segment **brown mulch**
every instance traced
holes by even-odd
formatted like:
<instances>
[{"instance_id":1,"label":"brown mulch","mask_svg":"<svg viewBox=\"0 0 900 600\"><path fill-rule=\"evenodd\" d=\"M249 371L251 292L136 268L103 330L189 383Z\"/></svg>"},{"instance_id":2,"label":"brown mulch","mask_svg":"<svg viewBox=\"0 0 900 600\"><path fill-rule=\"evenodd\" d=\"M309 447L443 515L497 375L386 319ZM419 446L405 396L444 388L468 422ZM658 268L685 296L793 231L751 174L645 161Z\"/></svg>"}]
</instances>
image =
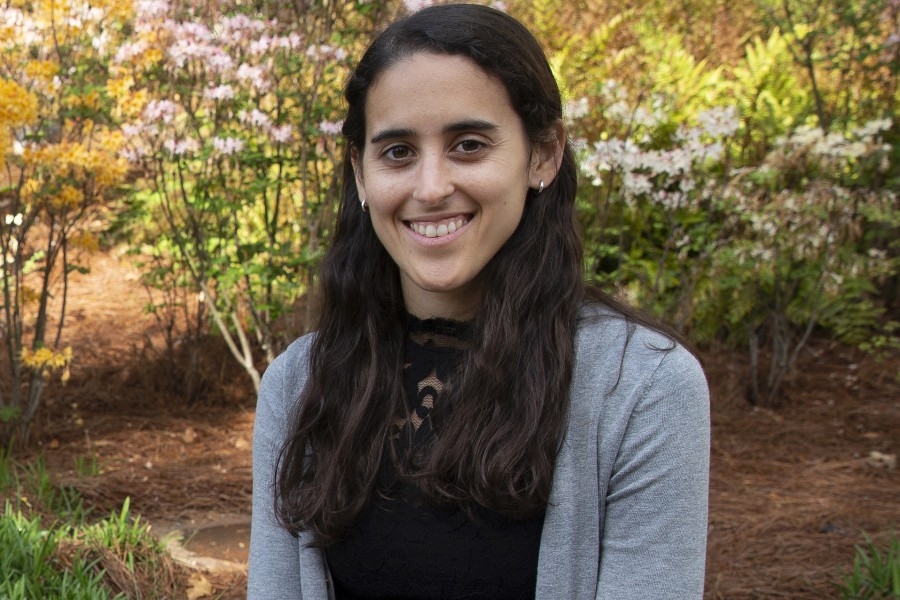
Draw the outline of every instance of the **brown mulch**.
<instances>
[{"instance_id":1,"label":"brown mulch","mask_svg":"<svg viewBox=\"0 0 900 600\"><path fill-rule=\"evenodd\" d=\"M864 533L883 543L891 531L900 529L900 472L870 459L873 451L896 456L900 450L900 356L879 362L855 350L821 339L813 341L785 389L780 406L756 408L746 400L747 361L736 352L707 351L704 358L712 389L713 440L706 599L787 598L805 600L840 597L836 585L852 564L855 545L864 543ZM117 509L128 496L133 510L149 523L205 522L249 513L251 485L250 450L254 404L252 385L219 341L206 340L203 354L204 392L200 401L187 402L172 384L172 360L165 358L156 320L142 310L148 299L128 258L111 253L93 257L91 273L72 282L66 338L77 354L68 386L50 385L35 434L49 467L60 481L76 487L101 514ZM243 598L244 576L233 574L207 575L221 598ZM77 474L74 459L95 456L101 472L96 475Z\"/></svg>"}]
</instances>

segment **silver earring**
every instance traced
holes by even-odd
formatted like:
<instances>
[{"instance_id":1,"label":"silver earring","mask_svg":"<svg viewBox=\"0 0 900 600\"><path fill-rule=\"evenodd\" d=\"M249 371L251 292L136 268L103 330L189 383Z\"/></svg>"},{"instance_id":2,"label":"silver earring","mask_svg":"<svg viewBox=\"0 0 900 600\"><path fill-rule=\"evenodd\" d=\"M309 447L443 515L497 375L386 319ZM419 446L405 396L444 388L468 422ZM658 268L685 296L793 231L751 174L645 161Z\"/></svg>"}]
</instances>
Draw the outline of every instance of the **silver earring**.
<instances>
[{"instance_id":1,"label":"silver earring","mask_svg":"<svg viewBox=\"0 0 900 600\"><path fill-rule=\"evenodd\" d=\"M361 199L360 202L361 208L363 213L368 213L369 211L368 207L367 207L365 199Z\"/></svg>"},{"instance_id":2,"label":"silver earring","mask_svg":"<svg viewBox=\"0 0 900 600\"><path fill-rule=\"evenodd\" d=\"M537 194L540 194L544 189L544 182L542 179L539 184L539 188L538 189Z\"/></svg>"}]
</instances>

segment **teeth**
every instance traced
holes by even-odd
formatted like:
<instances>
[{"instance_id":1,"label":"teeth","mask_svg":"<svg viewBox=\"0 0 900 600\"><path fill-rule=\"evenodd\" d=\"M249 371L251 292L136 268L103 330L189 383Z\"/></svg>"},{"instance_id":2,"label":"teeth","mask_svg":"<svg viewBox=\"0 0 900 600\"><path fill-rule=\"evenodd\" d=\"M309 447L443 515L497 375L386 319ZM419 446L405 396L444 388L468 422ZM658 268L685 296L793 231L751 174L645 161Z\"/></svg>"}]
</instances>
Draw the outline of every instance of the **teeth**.
<instances>
[{"instance_id":1,"label":"teeth","mask_svg":"<svg viewBox=\"0 0 900 600\"><path fill-rule=\"evenodd\" d=\"M460 217L447 223L442 223L436 226L434 224L410 223L410 228L420 235L430 238L443 237L458 230L463 227L467 221L464 217Z\"/></svg>"}]
</instances>

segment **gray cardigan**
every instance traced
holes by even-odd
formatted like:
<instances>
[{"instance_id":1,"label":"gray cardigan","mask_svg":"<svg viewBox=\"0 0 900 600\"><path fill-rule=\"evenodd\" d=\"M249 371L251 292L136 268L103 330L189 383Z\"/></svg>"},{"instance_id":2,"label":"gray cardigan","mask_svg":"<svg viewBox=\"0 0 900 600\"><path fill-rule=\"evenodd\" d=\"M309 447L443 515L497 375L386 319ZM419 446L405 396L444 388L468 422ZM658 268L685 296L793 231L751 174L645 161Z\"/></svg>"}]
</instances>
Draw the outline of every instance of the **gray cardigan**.
<instances>
[{"instance_id":1,"label":"gray cardigan","mask_svg":"<svg viewBox=\"0 0 900 600\"><path fill-rule=\"evenodd\" d=\"M576 361L571 388L571 409L563 443L556 461L553 484L540 546L536 599L541 600L605 600L698 599L703 595L707 522L710 426L708 388L701 366L688 351L640 325L631 334L623 318L605 309L586 309L576 337ZM248 592L248 600L327 600L330 586L321 551L307 547L308 537L295 538L277 525L273 516L272 484L275 458L286 433L290 412L306 381L310 335L296 341L268 367L261 383L254 430L253 451L253 503Z\"/></svg>"}]
</instances>

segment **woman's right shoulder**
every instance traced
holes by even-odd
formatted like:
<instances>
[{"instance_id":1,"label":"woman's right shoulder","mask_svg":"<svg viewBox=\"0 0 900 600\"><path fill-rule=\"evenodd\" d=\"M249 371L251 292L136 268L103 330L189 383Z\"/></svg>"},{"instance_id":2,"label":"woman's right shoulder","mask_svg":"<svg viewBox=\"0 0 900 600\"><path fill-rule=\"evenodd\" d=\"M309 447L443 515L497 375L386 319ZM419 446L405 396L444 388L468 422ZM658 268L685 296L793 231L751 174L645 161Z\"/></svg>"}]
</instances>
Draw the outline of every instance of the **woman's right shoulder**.
<instances>
[{"instance_id":1,"label":"woman's right shoulder","mask_svg":"<svg viewBox=\"0 0 900 600\"><path fill-rule=\"evenodd\" d=\"M259 404L264 402L287 410L299 398L308 376L309 357L312 344L315 338L315 333L310 333L295 340L267 367L261 379L259 393Z\"/></svg>"}]
</instances>

